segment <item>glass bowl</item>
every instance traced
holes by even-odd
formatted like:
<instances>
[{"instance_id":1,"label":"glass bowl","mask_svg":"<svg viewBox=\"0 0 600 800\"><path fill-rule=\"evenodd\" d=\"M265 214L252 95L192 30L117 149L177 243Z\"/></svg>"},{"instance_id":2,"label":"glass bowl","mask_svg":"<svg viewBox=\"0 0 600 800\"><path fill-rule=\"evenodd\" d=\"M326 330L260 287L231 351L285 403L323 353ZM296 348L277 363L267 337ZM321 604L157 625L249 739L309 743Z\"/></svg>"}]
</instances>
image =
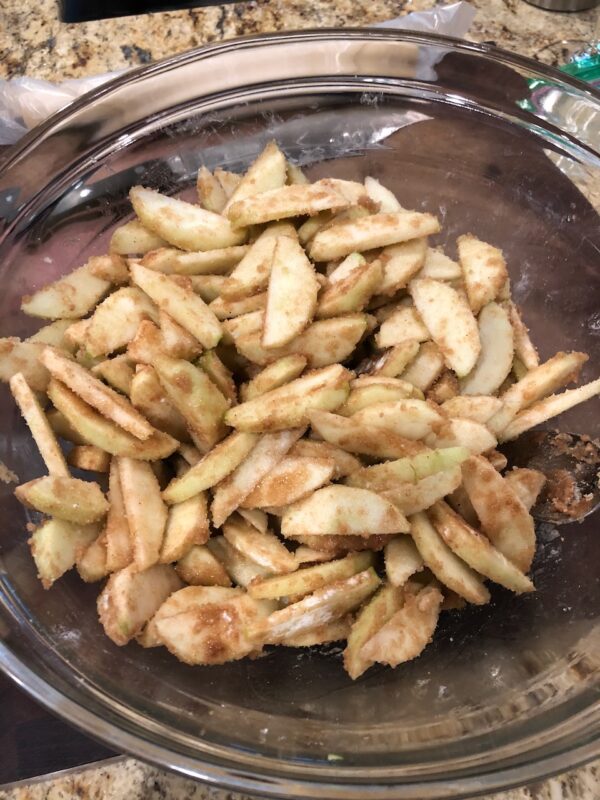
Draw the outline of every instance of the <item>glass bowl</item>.
<instances>
[{"instance_id":1,"label":"glass bowl","mask_svg":"<svg viewBox=\"0 0 600 800\"><path fill-rule=\"evenodd\" d=\"M600 158L600 97L583 84L528 60L491 48L434 36L374 30L330 30L249 38L212 46L136 70L85 96L25 138L10 154L0 178L4 225L1 245L0 335L28 335L39 326L19 313L19 297L105 250L113 227L129 215L128 188L139 183L191 196L198 165L243 170L271 137L314 178L328 175L360 180L372 174L396 191L403 206L438 213L445 227L438 238L453 254L456 235L471 231L505 249L514 292L544 358L561 349L581 349L591 354L582 378L596 377L600 370ZM339 647L300 650L272 649L262 658L206 668L185 666L163 651L116 647L103 634L94 612L98 586L84 584L72 572L46 592L39 586L27 545L26 514L13 498L11 485L1 485L0 663L5 671L39 701L111 746L205 781L263 795L302 798L424 798L465 796L523 783L578 764L600 752L598 515L560 529L538 527L539 548L533 571L538 592L521 598L495 587L490 605L445 614L434 639L421 658L395 669L375 667L353 683L341 669ZM4 387L0 395L0 459L24 481L44 473L41 461ZM600 434L597 400L561 418L562 430Z\"/></svg>"}]
</instances>

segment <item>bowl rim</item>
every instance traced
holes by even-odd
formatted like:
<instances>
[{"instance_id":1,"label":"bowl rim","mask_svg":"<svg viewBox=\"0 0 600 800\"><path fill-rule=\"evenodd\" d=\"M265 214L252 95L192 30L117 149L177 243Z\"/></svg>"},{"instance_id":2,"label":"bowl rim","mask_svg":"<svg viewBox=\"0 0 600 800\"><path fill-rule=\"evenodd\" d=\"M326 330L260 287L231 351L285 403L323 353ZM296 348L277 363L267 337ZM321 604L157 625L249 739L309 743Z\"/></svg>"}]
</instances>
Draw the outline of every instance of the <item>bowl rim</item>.
<instances>
[{"instance_id":1,"label":"bowl rim","mask_svg":"<svg viewBox=\"0 0 600 800\"><path fill-rule=\"evenodd\" d=\"M31 130L16 143L9 147L0 166L0 175L26 154L30 149L86 106L93 100L99 100L118 90L122 86L147 76L167 71L174 67L232 49L296 41L307 41L311 39L356 38L367 36L374 39L400 39L416 44L438 43L462 52L478 53L509 65L520 66L537 72L541 76L575 90L577 94L596 100L600 105L600 90L554 67L492 44L475 42L431 32L424 33L398 29L359 26L347 28L311 28L293 31L252 34L207 44L130 69L85 93L67 104ZM596 152L600 155L600 141Z\"/></svg>"},{"instance_id":2,"label":"bowl rim","mask_svg":"<svg viewBox=\"0 0 600 800\"><path fill-rule=\"evenodd\" d=\"M43 706L57 713L85 732L141 759L217 786L274 797L317 798L322 797L364 798L365 784L349 784L343 777L343 768L332 781L297 777L280 777L250 770L233 762L224 764L204 756L200 759L167 750L164 746L135 734L94 713L66 695L30 667L4 642L0 641L0 669ZM591 100L600 107L600 92L554 68L492 45L476 43L437 34L375 28L327 28L245 36L193 49L129 71L92 90L66 106L28 134L9 150L0 168L0 174L16 166L42 141L58 132L92 102L105 100L125 86L148 77L231 50L292 42L348 39L393 40L419 44L437 44L458 52L476 53L500 63L528 70L556 84L570 88L573 93ZM508 766L489 772L445 779L409 779L400 783L368 785L369 796L382 800L401 797L410 798L466 797L482 791L498 791L555 774L590 760L600 752L600 740L593 736L588 741L549 755L537 754L528 763ZM589 707L588 711L600 710L599 702ZM600 155L600 143L598 148L587 147Z\"/></svg>"}]
</instances>

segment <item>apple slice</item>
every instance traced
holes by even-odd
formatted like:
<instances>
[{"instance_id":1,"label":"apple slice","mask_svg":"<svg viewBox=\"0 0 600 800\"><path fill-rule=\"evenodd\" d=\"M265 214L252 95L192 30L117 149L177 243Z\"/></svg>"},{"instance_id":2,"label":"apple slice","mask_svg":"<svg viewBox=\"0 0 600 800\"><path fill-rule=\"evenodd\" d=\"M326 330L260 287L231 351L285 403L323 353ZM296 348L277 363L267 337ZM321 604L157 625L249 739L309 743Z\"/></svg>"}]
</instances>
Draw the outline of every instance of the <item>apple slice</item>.
<instances>
[{"instance_id":1,"label":"apple slice","mask_svg":"<svg viewBox=\"0 0 600 800\"><path fill-rule=\"evenodd\" d=\"M531 581L483 535L471 527L445 503L439 501L428 511L428 515L439 533L450 548L471 567L481 574L510 590L519 594L533 591L534 587Z\"/></svg>"},{"instance_id":2,"label":"apple slice","mask_svg":"<svg viewBox=\"0 0 600 800\"><path fill-rule=\"evenodd\" d=\"M486 459L480 456L473 456L462 465L464 487L481 523L483 529L494 546L509 559L525 574L529 569L535 552L535 531L533 519L510 484L494 468Z\"/></svg>"},{"instance_id":3,"label":"apple slice","mask_svg":"<svg viewBox=\"0 0 600 800\"><path fill-rule=\"evenodd\" d=\"M284 186L267 191L255 196L242 199L232 203L228 208L227 215L232 224L238 227L260 224L281 219L306 215L311 216L323 210L333 210L345 208L351 203L326 179L312 184Z\"/></svg>"},{"instance_id":4,"label":"apple slice","mask_svg":"<svg viewBox=\"0 0 600 800\"><path fill-rule=\"evenodd\" d=\"M419 512L410 518L411 534L425 564L439 580L443 584L471 603L478 605L487 603L491 599L488 591L475 571L473 570L448 547L430 521L425 512Z\"/></svg>"},{"instance_id":5,"label":"apple slice","mask_svg":"<svg viewBox=\"0 0 600 800\"><path fill-rule=\"evenodd\" d=\"M233 228L229 220L220 215L178 199L161 194L157 191L139 186L135 186L130 191L129 195L133 208L143 225L174 246L184 250L195 251L212 250L242 244L246 237L246 231Z\"/></svg>"},{"instance_id":6,"label":"apple slice","mask_svg":"<svg viewBox=\"0 0 600 800\"><path fill-rule=\"evenodd\" d=\"M304 535L356 535L366 537L373 534L387 534L405 532L409 530L408 522L392 503L373 491L340 485L330 485L316 491L306 499L299 501L286 509L281 520L281 531L284 536L293 538Z\"/></svg>"},{"instance_id":7,"label":"apple slice","mask_svg":"<svg viewBox=\"0 0 600 800\"><path fill-rule=\"evenodd\" d=\"M482 308L478 318L479 336L481 344L481 351L473 370L461 381L461 392L465 395L493 395L504 381L510 372L513 364L514 351L513 330L507 311L495 302L491 302Z\"/></svg>"},{"instance_id":8,"label":"apple slice","mask_svg":"<svg viewBox=\"0 0 600 800\"><path fill-rule=\"evenodd\" d=\"M311 410L316 409L334 410L346 400L349 392L349 379L352 375L338 363L309 373L265 394L234 407L226 413L225 420L227 424L238 429L253 432L262 432L297 427L308 423Z\"/></svg>"},{"instance_id":9,"label":"apple slice","mask_svg":"<svg viewBox=\"0 0 600 800\"><path fill-rule=\"evenodd\" d=\"M476 238L470 234L458 237L457 245L459 261L462 268L470 306L474 314L478 314L482 307L496 298L508 278L508 273L505 261L501 250Z\"/></svg>"},{"instance_id":10,"label":"apple slice","mask_svg":"<svg viewBox=\"0 0 600 800\"><path fill-rule=\"evenodd\" d=\"M477 322L468 305L460 294L447 284L427 278L412 280L409 289L417 310L432 338L441 350L448 365L460 377L468 375L474 367L481 349Z\"/></svg>"},{"instance_id":11,"label":"apple slice","mask_svg":"<svg viewBox=\"0 0 600 800\"><path fill-rule=\"evenodd\" d=\"M319 286L314 269L299 243L290 237L276 237L267 296L267 303L262 338L263 347L270 349L284 346L301 333L311 320L316 309Z\"/></svg>"},{"instance_id":12,"label":"apple slice","mask_svg":"<svg viewBox=\"0 0 600 800\"><path fill-rule=\"evenodd\" d=\"M339 223L331 227L318 231L309 246L309 256L316 261L328 261L343 257L355 251L361 252L410 240L439 232L440 228L439 222L433 215L409 211L400 211L393 213L383 213L366 216L357 219Z\"/></svg>"}]
</instances>

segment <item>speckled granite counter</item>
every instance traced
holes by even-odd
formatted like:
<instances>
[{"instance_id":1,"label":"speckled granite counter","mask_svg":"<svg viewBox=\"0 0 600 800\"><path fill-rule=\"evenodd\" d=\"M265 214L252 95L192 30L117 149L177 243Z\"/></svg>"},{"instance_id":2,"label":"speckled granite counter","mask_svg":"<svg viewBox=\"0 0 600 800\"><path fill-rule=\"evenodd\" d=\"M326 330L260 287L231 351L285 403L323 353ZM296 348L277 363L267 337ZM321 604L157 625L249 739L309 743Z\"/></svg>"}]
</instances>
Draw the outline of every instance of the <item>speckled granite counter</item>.
<instances>
[{"instance_id":1,"label":"speckled granite counter","mask_svg":"<svg viewBox=\"0 0 600 800\"><path fill-rule=\"evenodd\" d=\"M211 42L246 34L299 28L366 25L434 5L433 0L315 0L309 4L295 0L252 0L242 3L71 25L58 22L56 0L37 0L35 5L19 0L2 0L0 7L0 77L24 75L56 81L135 66ZM249 800L242 795L219 791L161 771L131 759L120 759L0 789L0 800L153 800L158 797L173 800ZM560 60L564 40L588 41L600 37L600 9L572 15L544 12L519 0L470 0L479 9L469 37L476 41L486 41L550 63ZM493 800L598 800L600 796L600 760L594 764L541 783L495 796Z\"/></svg>"},{"instance_id":2,"label":"speckled granite counter","mask_svg":"<svg viewBox=\"0 0 600 800\"><path fill-rule=\"evenodd\" d=\"M309 4L299 0L251 0L234 4L68 25L58 22L56 0L37 0L34 4L17 0L3 0L0 4L0 77L23 75L57 81L141 64L211 42L246 34L313 27L366 25L433 6L434 0L315 0ZM589 40L600 35L600 13L598 9L576 14L556 14L537 9L520 0L472 0L478 13L470 35L476 41L494 41L497 45L551 62L557 51L556 45L565 39Z\"/></svg>"},{"instance_id":3,"label":"speckled granite counter","mask_svg":"<svg viewBox=\"0 0 600 800\"><path fill-rule=\"evenodd\" d=\"M31 783L24 783L0 792L0 800L93 800L258 800L245 795L214 789L178 776L169 774L131 759L112 759L97 766L61 774ZM598 763L522 789L517 789L481 799L486 800L597 800L600 796L600 761Z\"/></svg>"}]
</instances>

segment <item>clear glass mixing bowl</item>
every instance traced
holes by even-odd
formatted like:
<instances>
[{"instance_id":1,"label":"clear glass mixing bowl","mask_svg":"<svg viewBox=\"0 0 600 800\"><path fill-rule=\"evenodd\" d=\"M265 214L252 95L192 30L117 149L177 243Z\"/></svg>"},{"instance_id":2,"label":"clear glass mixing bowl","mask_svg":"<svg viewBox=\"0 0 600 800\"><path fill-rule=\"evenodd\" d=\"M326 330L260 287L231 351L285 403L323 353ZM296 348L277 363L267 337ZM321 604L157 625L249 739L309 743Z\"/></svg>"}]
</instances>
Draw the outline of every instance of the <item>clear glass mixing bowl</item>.
<instances>
[{"instance_id":1,"label":"clear glass mixing bowl","mask_svg":"<svg viewBox=\"0 0 600 800\"><path fill-rule=\"evenodd\" d=\"M372 174L396 191L404 206L438 213L445 226L439 241L453 251L455 235L469 230L503 247L509 262L514 291L544 358L563 347L590 352L583 378L600 373L600 234L597 209L600 196L600 97L582 84L529 61L491 48L430 36L371 30L333 30L258 37L213 46L137 70L90 94L51 119L13 150L0 175L0 203L5 218L1 245L0 335L32 333L37 325L19 313L19 297L105 250L112 228L130 214L126 191L137 182L190 196L199 164L243 170L271 137L314 178L325 174L356 179ZM375 667L353 684L342 670L338 648L302 650L273 649L260 659L207 668L189 668L159 649L117 648L104 636L94 613L98 586L86 586L72 573L45 592L37 581L26 542L26 514L12 496L12 485L1 485L0 661L3 669L38 700L113 747L207 781L270 796L340 798L424 798L465 796L524 782L570 767L600 752L598 515L559 530L541 526L534 572L537 593L520 598L494 587L492 604L445 615L433 642L422 657L395 670ZM0 390L0 459L25 481L45 472L6 390ZM600 434L597 400L561 419L563 430Z\"/></svg>"}]
</instances>

